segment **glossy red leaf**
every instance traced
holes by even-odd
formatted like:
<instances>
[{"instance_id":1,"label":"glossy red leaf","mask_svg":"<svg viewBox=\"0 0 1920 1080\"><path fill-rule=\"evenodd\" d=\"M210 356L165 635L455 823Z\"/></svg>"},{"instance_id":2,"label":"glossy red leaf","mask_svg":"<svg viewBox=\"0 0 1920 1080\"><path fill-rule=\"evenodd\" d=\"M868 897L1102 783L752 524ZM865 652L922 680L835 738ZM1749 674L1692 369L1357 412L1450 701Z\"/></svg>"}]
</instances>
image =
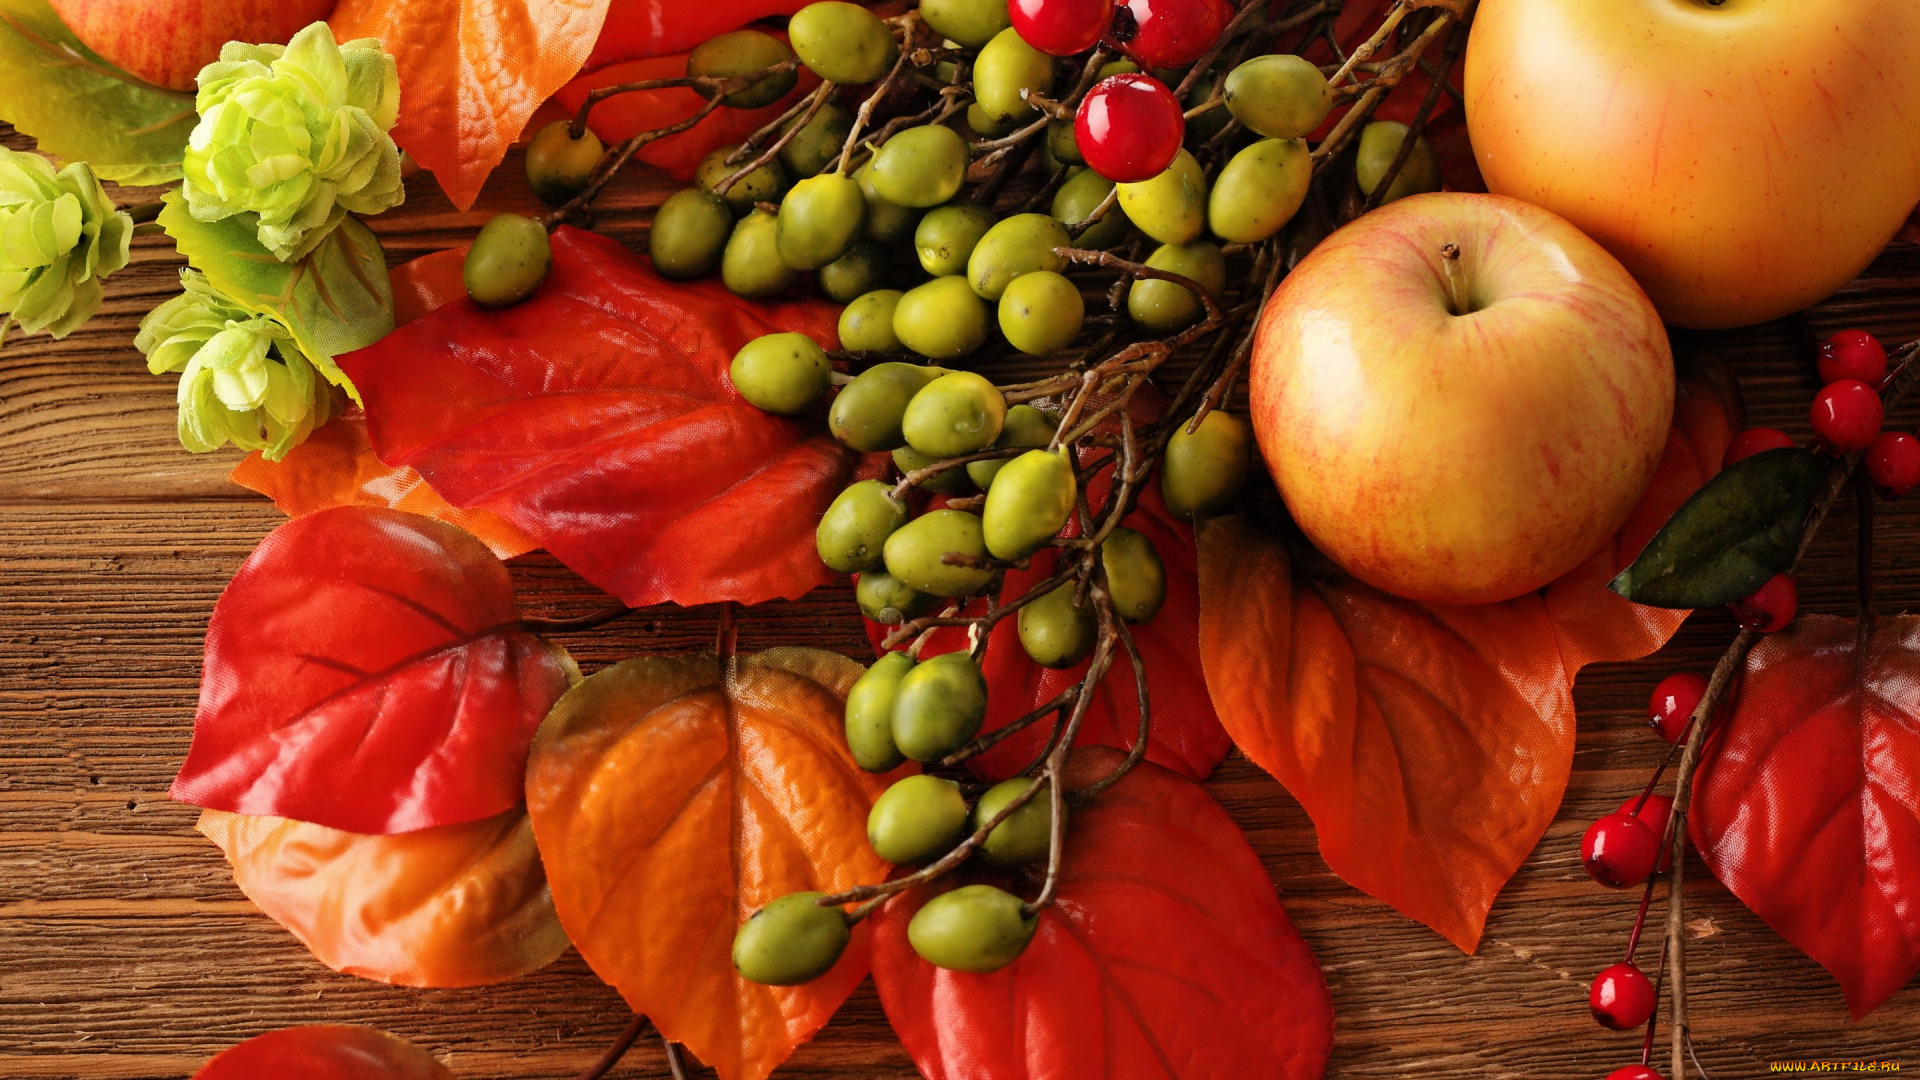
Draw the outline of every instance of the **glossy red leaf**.
<instances>
[{"instance_id":1,"label":"glossy red leaf","mask_svg":"<svg viewBox=\"0 0 1920 1080\"><path fill-rule=\"evenodd\" d=\"M1334 1015L1319 967L1281 908L1268 873L1230 818L1200 787L1173 773L1147 763L1075 812L1067 839L1057 901L1041 913L1039 927L1024 956L1002 970L981 976L936 968L920 959L907 941L907 922L932 892L909 892L889 902L873 917L873 975L888 1018L924 1076L931 1080L1205 1080L1232 1078L1315 1080L1323 1075L1331 1046ZM1083 782L1104 774L1120 759L1118 752L1096 749L1077 753L1073 780ZM1014 891L1032 896L1035 870Z\"/></svg>"},{"instance_id":2,"label":"glossy red leaf","mask_svg":"<svg viewBox=\"0 0 1920 1080\"><path fill-rule=\"evenodd\" d=\"M797 87L778 102L756 109L719 108L686 131L647 142L634 156L639 160L657 166L679 181L691 180L700 161L715 148L743 141L748 135L781 115L794 100L818 85L818 78L803 69ZM673 126L696 114L706 101L690 88L674 87L655 90L628 92L601 101L591 112L590 127L608 145L641 132ZM592 89L628 82L681 77L685 74L687 54L677 53L613 64L574 79L556 93L555 100L571 113L577 110Z\"/></svg>"},{"instance_id":3,"label":"glossy red leaf","mask_svg":"<svg viewBox=\"0 0 1920 1080\"><path fill-rule=\"evenodd\" d=\"M513 523L588 580L634 605L795 598L831 578L815 551L813 529L828 504L855 476L861 457L832 440L817 417L786 419L760 411L741 399L726 375L734 351L756 336L782 330L804 332L832 348L837 311L821 301L753 304L731 296L717 281L671 285L613 240L564 227L553 235L553 270L534 297L504 309L484 310L465 298L451 301L369 347L338 359L362 391L374 445L384 463L414 467L453 506L484 509Z\"/></svg>"},{"instance_id":4,"label":"glossy red leaf","mask_svg":"<svg viewBox=\"0 0 1920 1080\"><path fill-rule=\"evenodd\" d=\"M1643 504L1614 545L1545 590L1498 604L1463 607L1421 604L1387 595L1342 575L1290 528L1244 514L1210 521L1200 528L1201 640L1207 682L1220 717L1242 751L1286 785L1312 818L1328 866L1349 883L1435 929L1463 950L1473 951L1495 897L1538 842L1558 810L1571 767L1574 739L1573 680L1586 663L1636 658L1659 648L1677 629L1688 613L1639 608L1607 593L1606 580L1634 557L1658 523L1715 472L1739 411L1722 376L1698 372L1683 380L1675 434Z\"/></svg>"},{"instance_id":5,"label":"glossy red leaf","mask_svg":"<svg viewBox=\"0 0 1920 1080\"><path fill-rule=\"evenodd\" d=\"M215 1057L194 1074L193 1080L357 1080L453 1080L453 1074L419 1046L399 1037L364 1026L315 1025L274 1030L241 1042Z\"/></svg>"},{"instance_id":6,"label":"glossy red leaf","mask_svg":"<svg viewBox=\"0 0 1920 1080\"><path fill-rule=\"evenodd\" d=\"M404 326L443 306L466 295L463 274L464 260L470 245L461 246L420 256L390 270L390 281L394 297L396 325Z\"/></svg>"},{"instance_id":7,"label":"glossy red leaf","mask_svg":"<svg viewBox=\"0 0 1920 1080\"><path fill-rule=\"evenodd\" d=\"M810 0L620 0L609 0L603 26L583 70L591 72L613 63L683 52L715 36L769 16L791 15Z\"/></svg>"},{"instance_id":8,"label":"glossy red leaf","mask_svg":"<svg viewBox=\"0 0 1920 1080\"><path fill-rule=\"evenodd\" d=\"M569 665L562 654L520 625L507 570L480 541L449 524L389 509L344 506L294 519L271 532L242 565L216 604L207 633L200 698L191 749L172 787L173 798L212 809L289 818L359 833L397 833L489 818L520 802L526 747L549 708L567 687Z\"/></svg>"},{"instance_id":9,"label":"glossy red leaf","mask_svg":"<svg viewBox=\"0 0 1920 1080\"><path fill-rule=\"evenodd\" d=\"M1765 638L1751 651L1733 709L1710 741L1696 780L1689 821L1691 837L1714 874L1783 937L1834 974L1856 1020L1881 1005L1920 972L1920 616L1883 617L1863 643L1856 621L1827 616L1801 616L1791 629Z\"/></svg>"}]
</instances>

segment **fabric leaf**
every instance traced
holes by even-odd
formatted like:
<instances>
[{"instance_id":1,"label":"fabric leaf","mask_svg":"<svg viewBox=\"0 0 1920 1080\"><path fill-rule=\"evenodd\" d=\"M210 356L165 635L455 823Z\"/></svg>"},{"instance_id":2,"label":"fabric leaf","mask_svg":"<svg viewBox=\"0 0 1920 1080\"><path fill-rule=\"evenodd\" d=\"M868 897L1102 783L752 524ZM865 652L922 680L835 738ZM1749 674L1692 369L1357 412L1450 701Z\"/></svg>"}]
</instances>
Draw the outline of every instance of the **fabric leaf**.
<instances>
[{"instance_id":1,"label":"fabric leaf","mask_svg":"<svg viewBox=\"0 0 1920 1080\"><path fill-rule=\"evenodd\" d=\"M494 817L520 802L525 749L544 715L566 687L571 661L521 626L506 569L480 541L452 526L417 515L371 507L341 507L294 519L271 532L240 567L214 608L207 634L199 705L190 752L172 786L173 798L212 809L289 818L362 833L398 833Z\"/></svg>"},{"instance_id":2,"label":"fabric leaf","mask_svg":"<svg viewBox=\"0 0 1920 1080\"><path fill-rule=\"evenodd\" d=\"M274 1030L244 1041L219 1054L194 1075L193 1080L256 1080L270 1076L277 1080L453 1080L453 1074L424 1050L400 1037L362 1026L315 1025Z\"/></svg>"},{"instance_id":3,"label":"fabric leaf","mask_svg":"<svg viewBox=\"0 0 1920 1080\"><path fill-rule=\"evenodd\" d=\"M340 42L368 36L379 39L398 64L402 87L401 112L393 137L419 164L432 172L457 208L469 210L486 180L539 105L576 74L592 50L609 7L606 0L343 0L328 21Z\"/></svg>"},{"instance_id":4,"label":"fabric leaf","mask_svg":"<svg viewBox=\"0 0 1920 1080\"><path fill-rule=\"evenodd\" d=\"M1056 902L1042 912L1034 938L1021 958L1002 970L982 976L937 968L920 959L906 939L910 917L934 892L924 888L893 899L873 917L875 982L890 1022L927 1080L1202 1080L1246 1077L1267 1080L1319 1080L1332 1047L1333 1012L1321 970L1283 912L1265 868L1227 814L1198 785L1151 764L1142 764L1112 788L1075 810L1067 839ZM1108 772L1121 756L1113 750L1077 751L1069 782L1084 783ZM1012 891L1031 897L1044 867L1030 872Z\"/></svg>"},{"instance_id":5,"label":"fabric leaf","mask_svg":"<svg viewBox=\"0 0 1920 1080\"><path fill-rule=\"evenodd\" d=\"M1698 773L1689 822L1692 839L1717 877L1786 940L1834 974L1856 1020L1875 1009L1920 973L1920 616L1883 617L1864 641L1855 620L1805 614L1786 632L1766 637L1751 651L1732 711L1709 742Z\"/></svg>"},{"instance_id":6,"label":"fabric leaf","mask_svg":"<svg viewBox=\"0 0 1920 1080\"><path fill-rule=\"evenodd\" d=\"M749 983L735 974L729 955L736 928L759 907L787 893L810 890L832 892L884 878L889 867L870 850L864 827L872 802L893 778L865 773L853 762L842 735L844 695L862 669L844 656L809 649L780 649L723 662L714 655L633 658L590 676L557 704L534 744L527 774L528 806L561 921L588 964L669 1039L684 1044L726 1080L761 1080L824 1024L868 971L867 928L862 925L834 970L810 984L781 988Z\"/></svg>"},{"instance_id":7,"label":"fabric leaf","mask_svg":"<svg viewBox=\"0 0 1920 1080\"><path fill-rule=\"evenodd\" d=\"M0 118L37 140L40 150L68 161L86 160L97 177L126 184L149 185L179 180L182 155L196 117L192 95L131 81L86 47L66 27L45 0L0 0Z\"/></svg>"},{"instance_id":8,"label":"fabric leaf","mask_svg":"<svg viewBox=\"0 0 1920 1080\"><path fill-rule=\"evenodd\" d=\"M1282 782L1312 816L1323 856L1339 876L1472 952L1494 898L1544 834L1559 807L1571 766L1574 738L1572 682L1585 663L1636 658L1660 647L1678 628L1687 613L1636 607L1605 591L1605 581L1637 554L1652 519L1685 501L1715 470L1738 420L1728 415L1735 406L1718 378L1695 375L1685 381L1675 429L1651 489L1616 543L1546 590L1494 605L1425 605L1384 594L1345 576L1299 538L1289 522L1245 514L1209 521L1199 529L1202 657L1214 707L1241 750Z\"/></svg>"},{"instance_id":9,"label":"fabric leaf","mask_svg":"<svg viewBox=\"0 0 1920 1080\"><path fill-rule=\"evenodd\" d=\"M388 465L413 467L453 506L484 509L513 523L582 576L634 606L796 598L832 577L816 554L813 531L826 506L855 476L861 457L832 440L817 417L786 419L757 410L738 395L726 374L733 354L751 338L779 330L799 331L833 348L836 309L814 300L761 306L734 298L717 282L671 285L612 240L564 227L553 235L553 269L536 295L510 307L485 311L466 299L453 300L340 362L363 392L373 446Z\"/></svg>"},{"instance_id":10,"label":"fabric leaf","mask_svg":"<svg viewBox=\"0 0 1920 1080\"><path fill-rule=\"evenodd\" d=\"M750 134L782 114L793 101L818 85L818 78L803 69L795 89L779 101L757 109L719 108L688 130L646 143L634 156L656 166L680 181L691 180L701 159L718 147L743 141ZM698 112L706 101L692 89L679 87L624 93L598 103L590 115L590 128L609 145L641 132L660 129L680 123ZM636 81L683 77L686 73L687 54L677 53L613 64L572 80L554 96L570 115L578 109L592 89Z\"/></svg>"},{"instance_id":11,"label":"fabric leaf","mask_svg":"<svg viewBox=\"0 0 1920 1080\"><path fill-rule=\"evenodd\" d=\"M696 4L681 0L611 0L606 7L605 21L584 69L591 72L614 63L684 52L713 37L769 16L794 14L810 0L702 0Z\"/></svg>"},{"instance_id":12,"label":"fabric leaf","mask_svg":"<svg viewBox=\"0 0 1920 1080\"><path fill-rule=\"evenodd\" d=\"M196 828L222 849L232 866L236 884L263 911L293 933L322 963L345 974L414 987L461 987L498 983L536 970L556 960L569 944L556 916L526 813L517 807L494 817L392 836L364 835L286 819L204 810Z\"/></svg>"},{"instance_id":13,"label":"fabric leaf","mask_svg":"<svg viewBox=\"0 0 1920 1080\"><path fill-rule=\"evenodd\" d=\"M258 451L247 456L228 477L232 482L268 496L282 512L293 518L334 507L351 505L387 507L444 521L477 536L502 560L536 549L537 544L509 522L481 510L465 510L449 506L412 468L387 466L379 461L367 436L364 416L352 415L335 419L319 429L278 462L267 461Z\"/></svg>"}]
</instances>

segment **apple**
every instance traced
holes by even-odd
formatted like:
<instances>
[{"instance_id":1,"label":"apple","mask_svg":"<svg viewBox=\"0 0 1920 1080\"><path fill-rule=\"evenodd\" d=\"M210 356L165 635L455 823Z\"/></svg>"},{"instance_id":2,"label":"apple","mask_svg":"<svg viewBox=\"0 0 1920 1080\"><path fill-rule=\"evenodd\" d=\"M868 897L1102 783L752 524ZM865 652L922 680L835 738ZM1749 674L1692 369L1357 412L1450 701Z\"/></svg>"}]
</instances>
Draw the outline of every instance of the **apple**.
<instances>
[{"instance_id":1,"label":"apple","mask_svg":"<svg viewBox=\"0 0 1920 1080\"><path fill-rule=\"evenodd\" d=\"M1813 305L1859 274L1897 232L1920 197L1920 7L1914 0L1482 0L1475 18L1465 64L1466 116L1475 154L1489 190L1533 202L1567 218L1612 252L1635 274L1668 321L1689 327L1724 328L1773 319Z\"/></svg>"},{"instance_id":2,"label":"apple","mask_svg":"<svg viewBox=\"0 0 1920 1080\"><path fill-rule=\"evenodd\" d=\"M1391 594L1428 602L1468 604L1501 601L1544 586L1591 556L1621 527L1652 479L1669 435L1676 386L1668 337L1650 300L1616 259L1566 221L1531 204L1492 194L1438 193L1410 196L1359 218L1327 238L1283 280L1261 314L1250 372L1251 418L1261 452L1296 522L1316 547L1354 576Z\"/></svg>"},{"instance_id":3,"label":"apple","mask_svg":"<svg viewBox=\"0 0 1920 1080\"><path fill-rule=\"evenodd\" d=\"M79 40L108 62L148 82L175 90L192 91L200 68L218 59L221 47L228 41L285 44L298 30L329 16L337 0L48 0L51 6Z\"/></svg>"}]
</instances>

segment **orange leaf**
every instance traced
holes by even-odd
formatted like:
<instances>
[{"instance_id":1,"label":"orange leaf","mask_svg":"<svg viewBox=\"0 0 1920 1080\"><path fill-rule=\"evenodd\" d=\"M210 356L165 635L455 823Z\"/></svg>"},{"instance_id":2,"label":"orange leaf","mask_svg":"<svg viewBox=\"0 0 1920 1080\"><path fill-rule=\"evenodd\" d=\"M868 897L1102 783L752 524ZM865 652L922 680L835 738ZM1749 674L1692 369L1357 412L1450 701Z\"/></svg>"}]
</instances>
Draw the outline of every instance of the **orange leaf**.
<instances>
[{"instance_id":1,"label":"orange leaf","mask_svg":"<svg viewBox=\"0 0 1920 1080\"><path fill-rule=\"evenodd\" d=\"M416 469L383 465L371 449L364 416L357 414L336 419L318 430L277 464L266 460L257 452L249 455L228 477L235 483L268 496L290 518L344 505L381 506L433 518L456 526L478 537L502 560L536 549L538 544L506 520L484 510L454 508L430 488Z\"/></svg>"},{"instance_id":2,"label":"orange leaf","mask_svg":"<svg viewBox=\"0 0 1920 1080\"><path fill-rule=\"evenodd\" d=\"M324 965L348 974L411 987L460 987L496 983L531 972L555 960L569 946L553 907L525 811L519 807L489 819L395 835L363 835L283 818L204 810L197 828L227 854L237 885L256 905L299 938Z\"/></svg>"},{"instance_id":3,"label":"orange leaf","mask_svg":"<svg viewBox=\"0 0 1920 1080\"><path fill-rule=\"evenodd\" d=\"M818 78L803 69L797 88L781 100L758 109L719 108L689 130L649 142L634 157L665 170L677 180L690 181L701 159L714 149L744 140L749 134L781 115L792 102L818 85ZM626 93L605 99L592 109L590 127L603 140L611 144L640 132L672 126L694 115L706 102L692 89L676 87ZM570 113L578 109L591 89L633 81L680 77L686 74L687 53L679 53L615 64L578 77L561 88L555 97Z\"/></svg>"},{"instance_id":4,"label":"orange leaf","mask_svg":"<svg viewBox=\"0 0 1920 1080\"><path fill-rule=\"evenodd\" d=\"M722 662L714 655L634 658L597 673L561 698L536 737L528 769L528 805L561 921L590 966L668 1039L685 1044L725 1080L762 1080L823 1025L868 971L868 930L863 924L834 970L809 985L781 988L749 983L735 974L729 955L736 928L757 908L783 895L803 890L836 891L885 878L888 869L866 842L865 823L872 802L894 777L867 774L856 766L842 739L844 694L863 669L839 654L790 647Z\"/></svg>"},{"instance_id":5,"label":"orange leaf","mask_svg":"<svg viewBox=\"0 0 1920 1080\"><path fill-rule=\"evenodd\" d=\"M606 14L609 0L342 0L329 21L339 41L374 36L397 61L401 83L401 113L393 137L421 166L430 169L459 210L470 209L488 174L498 165L537 107L578 72L592 50Z\"/></svg>"},{"instance_id":6,"label":"orange leaf","mask_svg":"<svg viewBox=\"0 0 1920 1080\"><path fill-rule=\"evenodd\" d=\"M1242 751L1286 785L1314 820L1322 853L1339 876L1472 952L1496 895L1543 835L1558 809L1570 770L1575 724L1571 685L1585 663L1642 656L1665 644L1687 613L1642 609L1606 592L1605 582L1634 556L1660 522L1716 470L1738 408L1711 375L1689 379L1666 457L1643 504L1613 546L1547 589L1496 605L1432 606L1392 597L1346 577L1292 534L1246 514L1212 520L1199 529L1202 659L1217 713Z\"/></svg>"}]
</instances>

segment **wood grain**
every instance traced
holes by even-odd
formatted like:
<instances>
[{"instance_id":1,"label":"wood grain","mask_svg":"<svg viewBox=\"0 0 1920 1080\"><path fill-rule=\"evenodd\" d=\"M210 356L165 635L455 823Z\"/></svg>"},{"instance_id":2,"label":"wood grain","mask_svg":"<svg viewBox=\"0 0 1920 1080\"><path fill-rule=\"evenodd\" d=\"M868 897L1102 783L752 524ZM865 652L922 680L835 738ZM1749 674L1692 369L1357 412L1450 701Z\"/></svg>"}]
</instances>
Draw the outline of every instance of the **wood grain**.
<instances>
[{"instance_id":1,"label":"wood grain","mask_svg":"<svg viewBox=\"0 0 1920 1080\"><path fill-rule=\"evenodd\" d=\"M328 972L236 891L217 850L192 831L195 811L164 796L189 740L204 623L224 581L280 516L264 501L224 480L238 454L186 455L174 441L172 381L148 377L130 341L140 316L173 290L179 262L162 239L141 239L132 266L111 278L104 314L65 341L14 337L0 353L0 1077L184 1078L220 1047L276 1026L317 1022L375 1024L423 1042L465 1078L565 1077L592 1060L625 1022L620 1003L573 954L534 976L494 989L422 992L377 985ZM1638 786L1664 749L1639 720L1649 685L1670 669L1708 665L1732 632L1718 613L1697 616L1666 651L1644 663L1590 669L1575 690L1582 721L1572 781L1559 819L1494 909L1480 953L1470 957L1335 878L1319 858L1308 819L1276 782L1236 756L1208 784L1249 835L1324 967L1339 1017L1332 1077L1596 1078L1635 1058L1638 1040L1593 1026L1582 1003L1588 978L1618 957L1637 897L1594 888L1577 863L1580 830ZM1700 1055L1717 1080L1764 1075L1771 1059L1885 1057L1920 1065L1920 988L1910 987L1865 1021L1851 1025L1833 980L1773 934L1696 864L1688 873L1691 991ZM1736 366L1754 419L1802 435L1814 379L1800 337L1858 324L1898 340L1920 335L1920 248L1898 247L1801 326L1786 323L1680 340ZM876 1079L914 1076L868 985L778 1076ZM456 213L423 176L410 183L407 206L372 221L394 262L460 242L494 209L527 204L512 158L473 214ZM865 647L846 588L744 613L742 648L801 642L858 655ZM716 629L711 611L656 608L566 643L588 670L637 652L703 649ZM1920 504L1901 503L1882 511L1879 590L1889 611L1920 604ZM1807 610L1852 611L1851 513L1843 507L1801 578ZM516 559L513 572L534 611L579 613L603 599L546 555ZM622 181L598 226L632 244L665 189L659 182ZM664 1077L660 1046L644 1040L614 1076Z\"/></svg>"}]
</instances>

